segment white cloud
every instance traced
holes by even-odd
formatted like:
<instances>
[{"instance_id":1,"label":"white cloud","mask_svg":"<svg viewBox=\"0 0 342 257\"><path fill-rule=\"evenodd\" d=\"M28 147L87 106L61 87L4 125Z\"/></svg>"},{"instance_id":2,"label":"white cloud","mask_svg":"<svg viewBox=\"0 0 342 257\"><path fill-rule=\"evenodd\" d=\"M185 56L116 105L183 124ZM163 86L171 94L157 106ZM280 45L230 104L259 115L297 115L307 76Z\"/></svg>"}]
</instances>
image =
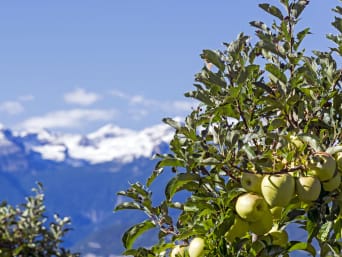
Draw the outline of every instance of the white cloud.
<instances>
[{"instance_id":1,"label":"white cloud","mask_svg":"<svg viewBox=\"0 0 342 257\"><path fill-rule=\"evenodd\" d=\"M46 115L42 116L33 117L26 120L19 125L19 127L27 129L54 128L72 128L79 127L88 122L101 121L108 121L112 120L117 113L115 110L91 109L73 109L71 110L62 110L54 112L47 113Z\"/></svg>"},{"instance_id":2,"label":"white cloud","mask_svg":"<svg viewBox=\"0 0 342 257\"><path fill-rule=\"evenodd\" d=\"M24 110L24 108L22 104L18 101L7 101L0 103L0 111L11 115L15 115L23 112Z\"/></svg>"},{"instance_id":3,"label":"white cloud","mask_svg":"<svg viewBox=\"0 0 342 257\"><path fill-rule=\"evenodd\" d=\"M115 97L117 97L128 101L129 104L134 105L138 105L148 107L158 108L166 111L179 112L189 112L196 105L195 101L188 99L190 100L186 100L164 101L160 100L145 98L144 96L140 95L130 95L124 92L118 90L114 90L110 93ZM146 108L143 113L146 114Z\"/></svg>"},{"instance_id":4,"label":"white cloud","mask_svg":"<svg viewBox=\"0 0 342 257\"><path fill-rule=\"evenodd\" d=\"M144 96L140 95L131 95L121 91L117 90L113 90L109 93L115 97L125 100L130 104L135 105L139 105L150 106L156 104L157 102L153 100L145 98Z\"/></svg>"},{"instance_id":5,"label":"white cloud","mask_svg":"<svg viewBox=\"0 0 342 257\"><path fill-rule=\"evenodd\" d=\"M91 92L85 91L85 90L81 88L78 88L73 91L65 94L64 97L65 102L73 104L77 104L79 105L86 106L90 105L94 103L100 99L100 97L98 94Z\"/></svg>"}]
</instances>

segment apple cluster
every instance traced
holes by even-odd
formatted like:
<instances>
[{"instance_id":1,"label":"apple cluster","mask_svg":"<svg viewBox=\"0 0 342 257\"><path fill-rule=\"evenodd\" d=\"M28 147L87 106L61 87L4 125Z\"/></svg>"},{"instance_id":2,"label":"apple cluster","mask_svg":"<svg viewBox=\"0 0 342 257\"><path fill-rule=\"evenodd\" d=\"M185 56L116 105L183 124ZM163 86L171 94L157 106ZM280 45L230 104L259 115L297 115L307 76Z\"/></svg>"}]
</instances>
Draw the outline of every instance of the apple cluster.
<instances>
[{"instance_id":1,"label":"apple cluster","mask_svg":"<svg viewBox=\"0 0 342 257\"><path fill-rule=\"evenodd\" d=\"M204 239L197 237L190 242L189 246L181 245L177 245L173 248L171 252L170 257L184 257L186 252L187 252L189 257L199 257L203 256L204 248L204 243L205 245Z\"/></svg>"},{"instance_id":2,"label":"apple cluster","mask_svg":"<svg viewBox=\"0 0 342 257\"><path fill-rule=\"evenodd\" d=\"M308 170L301 172L285 172L262 174L243 172L241 178L241 186L247 191L237 198L235 205L236 216L234 222L225 235L227 240L231 242L235 239L243 236L250 232L257 235L261 235L270 234L273 239L272 243L280 245L286 244L288 240L288 236L285 230L279 230L277 226L274 226L275 220L279 219L284 208L289 205L290 201L296 197L302 202L309 203L317 200L321 196L321 191L332 192L339 188L341 184L342 158L342 153L337 153L335 157L328 153L324 152L317 152L312 156L312 160L306 165Z\"/></svg>"}]
</instances>

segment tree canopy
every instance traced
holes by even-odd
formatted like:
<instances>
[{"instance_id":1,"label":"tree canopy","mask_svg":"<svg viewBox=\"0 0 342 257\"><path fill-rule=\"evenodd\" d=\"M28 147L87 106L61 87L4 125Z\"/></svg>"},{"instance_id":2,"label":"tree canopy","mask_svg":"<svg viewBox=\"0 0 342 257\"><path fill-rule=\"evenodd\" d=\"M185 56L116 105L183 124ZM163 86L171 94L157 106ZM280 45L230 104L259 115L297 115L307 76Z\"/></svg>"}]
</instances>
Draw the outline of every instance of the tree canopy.
<instances>
[{"instance_id":1,"label":"tree canopy","mask_svg":"<svg viewBox=\"0 0 342 257\"><path fill-rule=\"evenodd\" d=\"M309 54L305 50L304 39L311 35L310 27L298 31L297 26L303 12L309 4L309 0L279 0L279 5L259 4L261 8L274 18L273 23L268 25L261 21L249 22L255 29L256 40L242 33L232 42L224 44L224 50L203 50L201 56L205 65L195 78L194 90L184 95L199 100L199 105L181 122L168 118L163 120L176 130L170 145L171 153L158 155L159 161L145 184L136 182L129 189L118 193L131 200L116 206L115 210L135 209L146 213L148 219L126 230L122 239L126 250L124 254L136 256L169 256L176 245L184 247L184 253L179 252L178 256L196 256L189 251L194 238L204 239L203 256L288 256L291 252L302 250L314 256L342 256L342 188L341 184L342 164L342 75L341 63L342 43L342 9L339 4L335 9L332 25L337 33L326 36L333 46L325 51L316 50ZM250 195L266 203L264 212L268 219L254 221L241 215L239 203L244 195ZM152 204L150 187L154 179L164 172L172 172L173 176L165 186L165 199L158 205ZM159 228L159 244L147 247L134 247L134 240L151 228ZM277 178L286 178L289 182L280 181L277 192L283 200L285 191L289 191L289 200L281 202L269 196L266 187L278 186ZM256 191L243 184L247 174L263 180ZM307 195L318 194L311 200L301 190L310 182L301 182L310 176L317 189ZM305 232L305 238L294 240L292 235L285 234L292 225ZM182 200L174 200L179 192L187 192L189 196ZM283 239L276 235L283 232ZM272 228L268 225L268 220L272 221ZM264 224L257 228L256 222ZM169 214L175 210L177 215Z\"/></svg>"}]
</instances>

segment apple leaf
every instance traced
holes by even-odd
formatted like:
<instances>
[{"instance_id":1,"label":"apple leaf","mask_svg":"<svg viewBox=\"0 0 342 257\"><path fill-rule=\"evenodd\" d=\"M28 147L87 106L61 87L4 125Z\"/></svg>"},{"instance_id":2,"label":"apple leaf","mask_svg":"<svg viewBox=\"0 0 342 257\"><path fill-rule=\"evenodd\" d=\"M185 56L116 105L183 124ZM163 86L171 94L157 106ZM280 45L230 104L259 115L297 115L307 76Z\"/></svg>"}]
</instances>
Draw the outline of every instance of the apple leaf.
<instances>
[{"instance_id":1,"label":"apple leaf","mask_svg":"<svg viewBox=\"0 0 342 257\"><path fill-rule=\"evenodd\" d=\"M331 221L327 221L329 222L324 223L321 227L319 231L318 236L321 241L326 241L328 238L331 230L333 226L333 222Z\"/></svg>"},{"instance_id":2,"label":"apple leaf","mask_svg":"<svg viewBox=\"0 0 342 257\"><path fill-rule=\"evenodd\" d=\"M124 234L122 238L123 243L125 248L127 249L131 249L136 239L142 234L148 230L149 230L155 227L155 224L150 220L146 220L129 228Z\"/></svg>"},{"instance_id":3,"label":"apple leaf","mask_svg":"<svg viewBox=\"0 0 342 257\"><path fill-rule=\"evenodd\" d=\"M204 59L209 63L211 63L215 65L219 70L223 72L225 68L224 62L221 59L220 53L207 49L205 49L201 55L201 58Z\"/></svg>"},{"instance_id":4,"label":"apple leaf","mask_svg":"<svg viewBox=\"0 0 342 257\"><path fill-rule=\"evenodd\" d=\"M340 145L336 146L330 147L325 151L328 153L332 155L333 155L339 152L342 152L342 146Z\"/></svg>"},{"instance_id":5,"label":"apple leaf","mask_svg":"<svg viewBox=\"0 0 342 257\"><path fill-rule=\"evenodd\" d=\"M284 18L281 11L275 6L269 5L271 4L259 4L259 7L263 9L263 10L280 19L281 20L285 19Z\"/></svg>"},{"instance_id":6,"label":"apple leaf","mask_svg":"<svg viewBox=\"0 0 342 257\"><path fill-rule=\"evenodd\" d=\"M200 178L201 177L197 174L187 173L182 173L178 174L170 180L165 189L165 194L167 199L169 200L173 197L175 193L181 190L186 189L190 191L192 191L197 188L199 186L198 182Z\"/></svg>"},{"instance_id":7,"label":"apple leaf","mask_svg":"<svg viewBox=\"0 0 342 257\"><path fill-rule=\"evenodd\" d=\"M317 136L308 134L300 134L299 137L302 141L308 144L311 148L317 152L319 152L323 151L321 146L319 142L319 138Z\"/></svg>"},{"instance_id":8,"label":"apple leaf","mask_svg":"<svg viewBox=\"0 0 342 257\"><path fill-rule=\"evenodd\" d=\"M316 256L316 251L314 247L309 243L304 242L292 241L290 242L291 246L288 249L289 253L290 252L301 250L305 251L309 253L314 257Z\"/></svg>"},{"instance_id":9,"label":"apple leaf","mask_svg":"<svg viewBox=\"0 0 342 257\"><path fill-rule=\"evenodd\" d=\"M115 207L114 211L122 210L127 209L132 209L143 210L144 208L139 204L135 202L124 202L119 204Z\"/></svg>"}]
</instances>

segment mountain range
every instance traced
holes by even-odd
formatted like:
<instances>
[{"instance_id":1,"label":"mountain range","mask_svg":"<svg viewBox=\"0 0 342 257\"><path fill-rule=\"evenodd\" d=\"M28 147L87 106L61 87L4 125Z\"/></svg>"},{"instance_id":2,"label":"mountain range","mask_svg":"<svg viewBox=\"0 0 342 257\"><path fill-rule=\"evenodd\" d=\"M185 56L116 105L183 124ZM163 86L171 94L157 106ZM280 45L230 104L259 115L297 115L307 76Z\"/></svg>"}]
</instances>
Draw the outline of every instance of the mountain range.
<instances>
[{"instance_id":1,"label":"mountain range","mask_svg":"<svg viewBox=\"0 0 342 257\"><path fill-rule=\"evenodd\" d=\"M145 217L134 212L113 213L114 205L123 200L115 194L129 187L130 182L140 181L144 182L154 168L155 162L151 157L156 153L163 153L168 152L168 144L173 135L173 131L169 126L162 124L138 131L122 128L109 124L92 133L85 135L65 133L58 133L46 130L15 131L0 125L0 199L15 205L23 202L26 196L32 194L31 190L39 181L44 185L45 203L48 211L47 216L51 216L55 213L72 218L72 229L65 238L65 246L69 247L87 257L97 256L110 257L119 256L123 249L121 238L123 232L129 227ZM143 243L153 243L148 240ZM154 189L161 191L160 187Z\"/></svg>"}]
</instances>

